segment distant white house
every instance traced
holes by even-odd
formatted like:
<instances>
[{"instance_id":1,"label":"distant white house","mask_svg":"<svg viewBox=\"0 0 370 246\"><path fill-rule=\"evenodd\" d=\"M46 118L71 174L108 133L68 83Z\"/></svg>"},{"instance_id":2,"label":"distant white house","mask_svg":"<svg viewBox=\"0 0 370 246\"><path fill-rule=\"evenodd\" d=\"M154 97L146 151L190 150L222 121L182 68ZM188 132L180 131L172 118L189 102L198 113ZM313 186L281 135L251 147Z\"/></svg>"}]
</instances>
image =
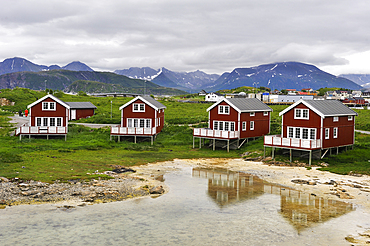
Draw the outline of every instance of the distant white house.
<instances>
[{"instance_id":1,"label":"distant white house","mask_svg":"<svg viewBox=\"0 0 370 246\"><path fill-rule=\"evenodd\" d=\"M205 90L201 90L198 94L200 96L206 96L207 94L207 92Z\"/></svg>"},{"instance_id":2,"label":"distant white house","mask_svg":"<svg viewBox=\"0 0 370 246\"><path fill-rule=\"evenodd\" d=\"M222 94L211 92L212 93L208 93L205 97L205 101L216 102L217 102L222 99L225 98Z\"/></svg>"},{"instance_id":3,"label":"distant white house","mask_svg":"<svg viewBox=\"0 0 370 246\"><path fill-rule=\"evenodd\" d=\"M273 103L282 102L293 102L293 103L298 101L302 99L305 100L313 100L314 96L312 95L270 95L269 97L269 101Z\"/></svg>"}]
</instances>

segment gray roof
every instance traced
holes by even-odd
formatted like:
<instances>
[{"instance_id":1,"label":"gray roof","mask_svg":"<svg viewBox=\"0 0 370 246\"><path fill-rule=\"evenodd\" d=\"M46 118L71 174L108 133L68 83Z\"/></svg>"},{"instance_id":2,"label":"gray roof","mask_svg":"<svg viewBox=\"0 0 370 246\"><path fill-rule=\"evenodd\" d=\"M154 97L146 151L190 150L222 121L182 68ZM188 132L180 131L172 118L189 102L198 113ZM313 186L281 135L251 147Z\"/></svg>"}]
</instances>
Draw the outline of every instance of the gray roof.
<instances>
[{"instance_id":1,"label":"gray roof","mask_svg":"<svg viewBox=\"0 0 370 246\"><path fill-rule=\"evenodd\" d=\"M323 117L332 116L341 116L346 115L353 116L357 116L358 114L347 106L345 105L341 102L337 100L299 100L299 101L289 107L281 112L280 115L281 115L293 108L299 104L302 103L318 114Z\"/></svg>"},{"instance_id":2,"label":"gray roof","mask_svg":"<svg viewBox=\"0 0 370 246\"><path fill-rule=\"evenodd\" d=\"M142 96L143 100L144 99L151 104L157 108L160 109L166 108L166 106L165 106L161 103L156 100L150 96Z\"/></svg>"},{"instance_id":3,"label":"gray roof","mask_svg":"<svg viewBox=\"0 0 370 246\"><path fill-rule=\"evenodd\" d=\"M221 102L224 101L226 102L236 110L240 112L247 112L266 111L272 111L272 109L264 103L258 99L256 98L226 98L216 103L206 110L208 111L210 110Z\"/></svg>"},{"instance_id":4,"label":"gray roof","mask_svg":"<svg viewBox=\"0 0 370 246\"><path fill-rule=\"evenodd\" d=\"M96 109L97 107L90 102L66 102L70 107L72 109Z\"/></svg>"}]
</instances>

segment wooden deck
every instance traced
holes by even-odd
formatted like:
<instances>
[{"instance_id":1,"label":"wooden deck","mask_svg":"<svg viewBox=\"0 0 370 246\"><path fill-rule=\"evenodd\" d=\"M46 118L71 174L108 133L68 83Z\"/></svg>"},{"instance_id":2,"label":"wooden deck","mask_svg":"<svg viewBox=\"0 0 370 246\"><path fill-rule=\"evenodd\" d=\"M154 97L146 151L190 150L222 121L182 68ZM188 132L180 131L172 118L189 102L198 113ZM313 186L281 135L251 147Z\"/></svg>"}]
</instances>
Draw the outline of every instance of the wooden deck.
<instances>
[{"instance_id":1,"label":"wooden deck","mask_svg":"<svg viewBox=\"0 0 370 246\"><path fill-rule=\"evenodd\" d=\"M152 136L156 134L156 129L155 127L151 128L142 128L128 127L112 126L111 129L111 135L120 136Z\"/></svg>"},{"instance_id":2,"label":"wooden deck","mask_svg":"<svg viewBox=\"0 0 370 246\"><path fill-rule=\"evenodd\" d=\"M281 148L289 148L296 149L309 150L320 149L321 147L321 141L319 140L300 139L290 138L282 138L281 135L267 135L269 136L264 136L264 144L265 146Z\"/></svg>"},{"instance_id":3,"label":"wooden deck","mask_svg":"<svg viewBox=\"0 0 370 246\"><path fill-rule=\"evenodd\" d=\"M208 128L194 128L193 131L193 137L207 138L226 139L235 139L239 138L240 134L240 132L238 131L228 131L216 130L212 130Z\"/></svg>"}]
</instances>

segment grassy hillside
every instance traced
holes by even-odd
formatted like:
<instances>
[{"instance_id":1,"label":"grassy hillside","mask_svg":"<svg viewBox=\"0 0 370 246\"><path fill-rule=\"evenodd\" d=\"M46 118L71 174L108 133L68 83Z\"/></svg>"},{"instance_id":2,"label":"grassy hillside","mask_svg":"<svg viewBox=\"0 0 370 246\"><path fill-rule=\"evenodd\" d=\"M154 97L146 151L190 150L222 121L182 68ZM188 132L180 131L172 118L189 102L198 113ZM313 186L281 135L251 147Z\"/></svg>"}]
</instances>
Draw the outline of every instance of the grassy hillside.
<instances>
[{"instance_id":1,"label":"grassy hillside","mask_svg":"<svg viewBox=\"0 0 370 246\"><path fill-rule=\"evenodd\" d=\"M165 114L165 127L154 142L153 147L148 140L135 144L130 141L115 142L109 140L110 128L93 129L71 124L69 130L66 143L63 139L32 139L25 138L20 141L18 137L9 136L9 132L12 131L7 118L8 112L0 111L0 176L11 178L16 177L23 179L31 179L51 182L55 180L82 179L97 178L87 174L96 171L111 170L115 165L126 166L138 165L152 162L170 160L177 158L240 158L240 154L247 152L251 153L251 157L263 155L263 138L248 143L238 150L231 150L229 154L225 149L218 149L214 151L210 148L205 147L192 149L192 127L206 127L208 118L206 110L209 104L180 103L173 100L160 101L167 107ZM348 173L352 171L356 173L370 174L370 153L369 148L370 136L356 133L356 141L354 149L340 154L326 157L322 160L313 160L313 164L317 165L322 162L330 163L324 170L340 173ZM57 92L63 101L90 101L98 107L95 116L80 121L100 123L120 123L118 108L133 98L98 98L87 96L74 96ZM19 88L14 90L2 90L1 97L9 96L19 105L26 105L34 101L34 97L42 97L44 92L37 92ZM271 133L276 134L280 133L281 118L277 114L287 106L272 106L273 110L271 121ZM369 122L370 116L370 110L359 110L359 115L356 119L356 128L367 130L365 122ZM277 155L277 160L289 163L289 155ZM8 106L1 109L10 110L18 106ZM307 163L308 159L298 159ZM113 112L111 120L111 101ZM268 148L267 155L271 154Z\"/></svg>"},{"instance_id":2,"label":"grassy hillside","mask_svg":"<svg viewBox=\"0 0 370 246\"><path fill-rule=\"evenodd\" d=\"M22 87L34 90L44 90L47 88L54 90L64 90L74 82L83 80L100 82L113 85L119 88L123 88L129 92L139 93L137 91L144 91L144 86L149 90L147 91L158 92L155 94L167 94L171 93L178 94L183 94L186 92L182 91L174 90L170 88L161 87L149 81L145 81L137 79L133 79L120 75L114 73L106 72L71 71L67 70L50 70L52 71L34 72L23 72L1 75L0 78L0 89L5 88L9 88ZM109 89L109 86L105 87Z\"/></svg>"}]
</instances>

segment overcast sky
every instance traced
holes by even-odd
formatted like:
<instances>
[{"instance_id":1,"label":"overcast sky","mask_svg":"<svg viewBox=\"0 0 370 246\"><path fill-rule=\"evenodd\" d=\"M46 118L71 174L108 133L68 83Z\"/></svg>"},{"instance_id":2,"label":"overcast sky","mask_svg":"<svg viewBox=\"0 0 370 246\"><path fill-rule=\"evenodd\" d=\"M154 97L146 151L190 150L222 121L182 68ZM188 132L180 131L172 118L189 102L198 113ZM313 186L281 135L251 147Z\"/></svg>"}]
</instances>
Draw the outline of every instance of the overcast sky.
<instances>
[{"instance_id":1,"label":"overcast sky","mask_svg":"<svg viewBox=\"0 0 370 246\"><path fill-rule=\"evenodd\" d=\"M234 68L255 66L268 63L287 61L297 61L315 65L323 70L337 75L343 73L370 73L370 3L364 0L183 0L62 0L11 0L0 8L0 60L15 57L22 57L42 66L55 64L63 66L73 61L80 61L98 71L111 71L133 67L143 67L147 66L157 69L163 66L174 71L190 71L201 70L208 73L216 73L231 72Z\"/></svg>"}]
</instances>

